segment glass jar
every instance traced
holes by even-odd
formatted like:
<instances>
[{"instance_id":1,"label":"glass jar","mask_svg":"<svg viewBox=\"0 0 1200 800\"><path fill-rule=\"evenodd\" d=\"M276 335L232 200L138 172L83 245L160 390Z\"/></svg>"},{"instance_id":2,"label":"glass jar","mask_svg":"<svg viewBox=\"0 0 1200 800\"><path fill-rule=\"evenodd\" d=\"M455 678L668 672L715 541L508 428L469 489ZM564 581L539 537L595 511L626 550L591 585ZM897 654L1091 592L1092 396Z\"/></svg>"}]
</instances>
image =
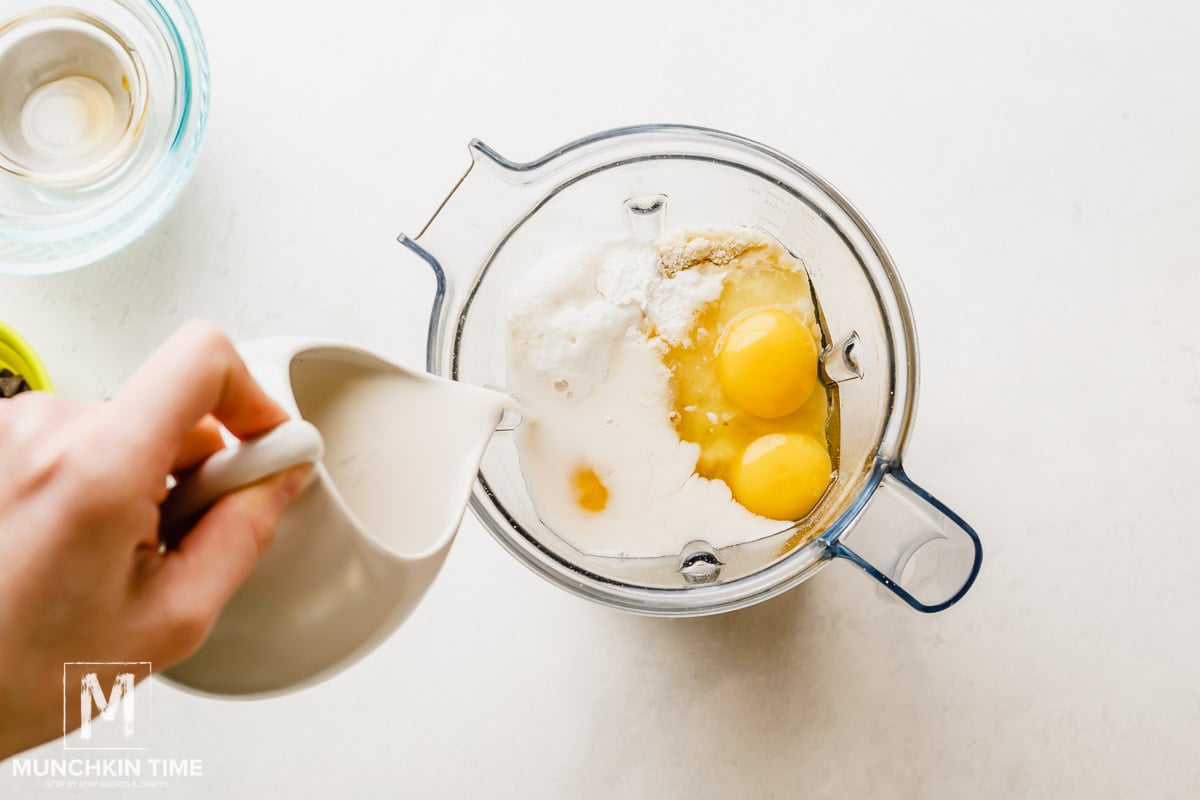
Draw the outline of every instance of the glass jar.
<instances>
[{"instance_id":1,"label":"glass jar","mask_svg":"<svg viewBox=\"0 0 1200 800\"><path fill-rule=\"evenodd\" d=\"M617 239L669 229L752 227L771 234L806 265L827 333L820 365L839 417L836 478L812 515L752 541L718 549L695 539L674 556L617 557L593 555L574 548L541 520L525 486L511 425L501 425L484 456L471 501L472 510L504 548L537 573L566 590L608 606L651 615L692 616L732 610L772 597L806 580L834 559L849 561L919 612L937 612L960 600L976 578L982 555L979 539L968 524L906 476L901 460L912 422L918 382L916 337L908 301L893 263L871 227L840 193L805 166L762 144L719 131L684 126L652 125L608 131L576 141L530 163L513 163L476 140L469 147L473 163L422 231L400 241L434 270L438 284L428 331L427 366L431 372L479 385L506 388L507 298L525 270L548 254L577 243Z\"/></svg>"}]
</instances>

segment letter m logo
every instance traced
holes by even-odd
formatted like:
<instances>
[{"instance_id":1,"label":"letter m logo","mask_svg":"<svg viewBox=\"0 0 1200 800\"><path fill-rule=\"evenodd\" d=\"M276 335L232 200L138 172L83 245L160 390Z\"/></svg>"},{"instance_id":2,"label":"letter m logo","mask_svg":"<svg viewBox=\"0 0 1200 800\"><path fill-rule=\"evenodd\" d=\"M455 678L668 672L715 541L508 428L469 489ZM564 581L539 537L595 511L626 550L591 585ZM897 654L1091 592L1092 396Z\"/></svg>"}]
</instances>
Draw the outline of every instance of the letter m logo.
<instances>
[{"instance_id":1,"label":"letter m logo","mask_svg":"<svg viewBox=\"0 0 1200 800\"><path fill-rule=\"evenodd\" d=\"M80 691L80 738L86 740L92 739L92 708L93 704L100 712L101 718L109 722L115 721L118 709L123 710L123 734L126 739L132 738L134 734L135 711L134 676L132 672L122 672L117 674L112 685L111 694L106 698L96 672L89 672L82 677Z\"/></svg>"},{"instance_id":2,"label":"letter m logo","mask_svg":"<svg viewBox=\"0 0 1200 800\"><path fill-rule=\"evenodd\" d=\"M135 695L134 687L139 680L149 676L152 667L149 662L73 662L64 664L63 691L64 749L141 750L147 746L144 731L149 709L149 685ZM77 727L79 736L68 736Z\"/></svg>"}]
</instances>

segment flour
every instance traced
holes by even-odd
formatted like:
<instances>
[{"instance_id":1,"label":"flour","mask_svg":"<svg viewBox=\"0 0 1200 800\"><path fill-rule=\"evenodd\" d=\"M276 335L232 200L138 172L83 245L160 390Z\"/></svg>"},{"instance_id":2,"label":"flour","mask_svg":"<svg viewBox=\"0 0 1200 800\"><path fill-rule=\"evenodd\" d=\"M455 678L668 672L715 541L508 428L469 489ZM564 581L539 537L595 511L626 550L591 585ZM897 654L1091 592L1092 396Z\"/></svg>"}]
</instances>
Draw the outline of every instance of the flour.
<instances>
[{"instance_id":1,"label":"flour","mask_svg":"<svg viewBox=\"0 0 1200 800\"><path fill-rule=\"evenodd\" d=\"M595 289L604 299L617 306L637 306L659 338L668 345L688 344L687 335L699 310L720 296L725 276L721 272L700 269L678 270L670 274L664 271L658 248L629 240L606 244L596 274Z\"/></svg>"},{"instance_id":2,"label":"flour","mask_svg":"<svg viewBox=\"0 0 1200 800\"><path fill-rule=\"evenodd\" d=\"M572 397L586 397L608 372L617 344L639 326L641 309L627 298L624 302L610 302L595 290L593 280L581 280L582 275L593 274L606 262L607 248L603 245L582 245L555 253L543 260L513 296L509 321L511 339L510 354L520 352L522 371L529 371L564 394L570 392Z\"/></svg>"},{"instance_id":3,"label":"flour","mask_svg":"<svg viewBox=\"0 0 1200 800\"><path fill-rule=\"evenodd\" d=\"M666 235L658 245L662 267L667 276L706 263L723 267L750 250L765 246L763 235L751 229L743 228L718 231L698 232L681 231Z\"/></svg>"},{"instance_id":4,"label":"flour","mask_svg":"<svg viewBox=\"0 0 1200 800\"><path fill-rule=\"evenodd\" d=\"M661 279L655 283L643 308L648 319L660 338L670 346L691 344L688 334L698 313L705 305L718 299L724 287L725 274L720 272L689 269Z\"/></svg>"}]
</instances>

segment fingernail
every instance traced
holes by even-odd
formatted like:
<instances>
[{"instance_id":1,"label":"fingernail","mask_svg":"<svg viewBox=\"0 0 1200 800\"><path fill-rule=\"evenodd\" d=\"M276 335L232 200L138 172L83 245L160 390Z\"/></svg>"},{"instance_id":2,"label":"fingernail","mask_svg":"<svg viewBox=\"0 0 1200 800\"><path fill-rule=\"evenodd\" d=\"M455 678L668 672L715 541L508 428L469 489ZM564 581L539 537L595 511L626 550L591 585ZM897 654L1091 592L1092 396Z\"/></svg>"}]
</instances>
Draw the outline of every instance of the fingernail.
<instances>
[{"instance_id":1,"label":"fingernail","mask_svg":"<svg viewBox=\"0 0 1200 800\"><path fill-rule=\"evenodd\" d=\"M290 469L285 475L281 488L281 493L287 501L292 500L304 488L312 474L314 467L310 464L304 464Z\"/></svg>"}]
</instances>

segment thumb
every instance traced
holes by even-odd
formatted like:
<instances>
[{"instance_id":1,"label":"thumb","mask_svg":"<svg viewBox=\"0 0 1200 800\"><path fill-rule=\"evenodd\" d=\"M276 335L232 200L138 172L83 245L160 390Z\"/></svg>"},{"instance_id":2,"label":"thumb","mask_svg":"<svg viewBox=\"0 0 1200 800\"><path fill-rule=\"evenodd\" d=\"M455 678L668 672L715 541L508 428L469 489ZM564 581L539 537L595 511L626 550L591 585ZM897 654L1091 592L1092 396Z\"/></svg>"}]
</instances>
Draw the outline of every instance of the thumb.
<instances>
[{"instance_id":1,"label":"thumb","mask_svg":"<svg viewBox=\"0 0 1200 800\"><path fill-rule=\"evenodd\" d=\"M229 599L250 574L273 540L278 523L288 505L306 485L312 473L312 465L300 465L225 496L210 508L182 540L177 550L169 552L156 576L162 583L160 590L166 594L160 606L172 617L166 621L165 630L174 631L175 645L188 654L200 645Z\"/></svg>"}]
</instances>

